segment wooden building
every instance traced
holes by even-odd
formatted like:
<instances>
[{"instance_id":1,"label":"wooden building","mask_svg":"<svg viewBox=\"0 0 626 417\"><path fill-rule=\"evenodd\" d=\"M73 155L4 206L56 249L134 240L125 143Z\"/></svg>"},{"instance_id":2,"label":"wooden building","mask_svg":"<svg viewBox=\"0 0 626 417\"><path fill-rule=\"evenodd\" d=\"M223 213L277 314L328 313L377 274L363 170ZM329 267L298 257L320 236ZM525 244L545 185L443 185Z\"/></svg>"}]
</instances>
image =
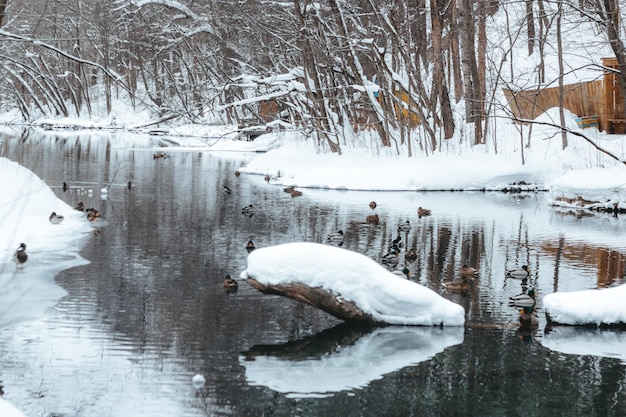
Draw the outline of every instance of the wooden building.
<instances>
[{"instance_id":1,"label":"wooden building","mask_svg":"<svg viewBox=\"0 0 626 417\"><path fill-rule=\"evenodd\" d=\"M606 70L601 80L564 85L563 107L579 116L578 122L581 127L588 127L595 126L608 133L626 133L626 121L624 114L624 101L621 94L621 89L615 72ZM522 120L533 120L550 108L558 107L559 99L559 91L558 87L531 90L515 91L503 89L506 99L515 118ZM617 58L602 58L603 67L618 69Z\"/></svg>"}]
</instances>

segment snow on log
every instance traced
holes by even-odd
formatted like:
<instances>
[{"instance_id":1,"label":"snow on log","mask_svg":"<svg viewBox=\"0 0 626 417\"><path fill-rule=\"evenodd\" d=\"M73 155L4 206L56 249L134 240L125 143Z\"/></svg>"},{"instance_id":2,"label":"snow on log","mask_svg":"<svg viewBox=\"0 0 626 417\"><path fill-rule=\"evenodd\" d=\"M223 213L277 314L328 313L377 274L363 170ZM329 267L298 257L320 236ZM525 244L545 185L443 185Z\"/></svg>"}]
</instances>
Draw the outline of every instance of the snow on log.
<instances>
[{"instance_id":1,"label":"snow on log","mask_svg":"<svg viewBox=\"0 0 626 417\"><path fill-rule=\"evenodd\" d=\"M426 287L393 274L371 259L364 255L337 247L315 243L297 242L257 249L248 255L248 267L240 276L263 293L277 294L310 304L343 320L377 324L419 325L430 326L463 326L465 313L463 307L448 300Z\"/></svg>"}]
</instances>

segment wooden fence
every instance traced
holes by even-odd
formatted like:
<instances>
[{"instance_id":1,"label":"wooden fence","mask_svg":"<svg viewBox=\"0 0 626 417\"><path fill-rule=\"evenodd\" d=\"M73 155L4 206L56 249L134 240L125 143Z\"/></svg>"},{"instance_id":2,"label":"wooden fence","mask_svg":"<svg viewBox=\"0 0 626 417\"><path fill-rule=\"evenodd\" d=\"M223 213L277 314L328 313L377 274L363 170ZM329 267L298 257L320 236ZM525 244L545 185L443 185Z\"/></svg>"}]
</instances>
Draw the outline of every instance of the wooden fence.
<instances>
[{"instance_id":1,"label":"wooden fence","mask_svg":"<svg viewBox=\"0 0 626 417\"><path fill-rule=\"evenodd\" d=\"M624 103L621 95L621 91L616 73L607 71L601 80L571 84L564 86L563 99L563 107L582 118L588 120L597 117L599 129L611 133L624 133L626 126L626 121L624 117ZM543 89L515 91L508 89L502 89L514 117L524 120L532 120L547 110L559 106L559 87L543 88ZM605 67L617 68L617 62L615 58L603 58L602 63Z\"/></svg>"}]
</instances>

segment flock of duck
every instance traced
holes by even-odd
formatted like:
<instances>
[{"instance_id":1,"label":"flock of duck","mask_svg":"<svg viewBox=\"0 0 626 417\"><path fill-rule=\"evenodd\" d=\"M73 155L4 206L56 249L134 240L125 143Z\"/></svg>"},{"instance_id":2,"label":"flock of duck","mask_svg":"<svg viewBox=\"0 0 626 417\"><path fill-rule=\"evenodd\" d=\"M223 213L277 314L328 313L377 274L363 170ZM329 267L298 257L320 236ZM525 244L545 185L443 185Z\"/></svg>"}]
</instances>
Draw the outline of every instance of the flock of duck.
<instances>
[{"instance_id":1,"label":"flock of duck","mask_svg":"<svg viewBox=\"0 0 626 417\"><path fill-rule=\"evenodd\" d=\"M534 310L536 303L536 290L532 287L528 288L528 279L531 273L527 265L506 272L507 277L521 280L522 293L509 298L509 304L514 307L522 309L519 320L521 327L531 328L537 325L537 317ZM391 270L393 274L408 279L412 278L407 263L413 263L417 258L416 248L405 249L404 262L401 269L397 269L400 262L400 254L405 247L402 236L404 233L405 241L412 228L410 221L406 220L397 226L397 237L391 241L389 251L381 257L381 264ZM462 292L468 290L470 281L478 277L479 271L475 268L468 265L463 265L459 272L460 278L443 284L450 292ZM13 259L18 269L23 268L28 259L25 243L21 243L14 253ZM96 208L85 208L83 202L79 202L73 209L85 212L88 220L92 223L101 216ZM325 243L336 246L343 246L345 236L342 229L328 235ZM226 275L223 283L224 289L228 292L236 291L239 283L229 275ZM52 211L49 217L50 224L58 225L63 222L64 216ZM380 218L376 212L366 216L365 222L369 224L379 224ZM255 207L250 204L242 208L241 213L251 218L255 212ZM419 219L432 215L431 210L419 206L417 213ZM302 192L292 187L286 187L283 191L294 197L302 196ZM244 246L248 254L255 250L255 245L251 239ZM228 195L233 192L228 186L223 185L223 193ZM374 211L378 205L374 200L369 203L369 208ZM64 181L62 188L65 193L69 187ZM234 174L239 177L239 170ZM264 179L269 182L269 176ZM158 158L164 158L160 154ZM129 188L132 186L129 181Z\"/></svg>"},{"instance_id":2,"label":"flock of duck","mask_svg":"<svg viewBox=\"0 0 626 417\"><path fill-rule=\"evenodd\" d=\"M26 252L26 243L21 243L16 250L12 259L16 264L16 269L24 269L24 264L28 261L28 256ZM75 210L85 212L88 220L93 223L101 216L100 212L96 209L92 207L87 209L82 201L81 201L76 204L74 208ZM49 222L54 225L59 225L63 222L65 218L64 216L53 211L48 218ZM71 187L64 181L61 187L63 192L67 192ZM131 187L131 183L129 181L129 188ZM96 233L97 235L97 228Z\"/></svg>"},{"instance_id":3,"label":"flock of duck","mask_svg":"<svg viewBox=\"0 0 626 417\"><path fill-rule=\"evenodd\" d=\"M410 221L406 220L398 225L396 238L391 240L389 251L381 257L380 263L394 274L402 278L411 279L411 273L407 265L418 259L416 248L405 248L402 235L408 243L407 237L412 228ZM529 266L525 265L518 268L506 270L506 278L521 279L522 292L518 295L509 298L509 305L516 308L521 308L519 320L521 327L526 328L536 327L538 323L535 311L536 299L536 292L534 288L527 285L530 274ZM458 278L451 281L444 282L443 286L449 292L466 292L470 287L471 282L479 277L479 270L465 263L458 272ZM326 244L338 246L342 246L345 236L342 230L327 235ZM377 213L366 216L366 223L377 224L381 221ZM432 215L431 210L419 206L417 213L419 218ZM370 209L375 210L377 206L377 202L373 201L369 203ZM401 263L401 254L404 249L404 262Z\"/></svg>"}]
</instances>

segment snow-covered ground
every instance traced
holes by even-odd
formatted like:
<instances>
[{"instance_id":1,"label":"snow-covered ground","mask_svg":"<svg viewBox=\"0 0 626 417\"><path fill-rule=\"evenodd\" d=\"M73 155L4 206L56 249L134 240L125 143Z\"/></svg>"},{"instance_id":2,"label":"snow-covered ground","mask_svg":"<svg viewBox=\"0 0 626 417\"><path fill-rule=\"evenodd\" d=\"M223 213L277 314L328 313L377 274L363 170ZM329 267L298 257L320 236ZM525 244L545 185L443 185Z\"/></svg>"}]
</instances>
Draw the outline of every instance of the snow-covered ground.
<instances>
[{"instance_id":1,"label":"snow-covered ground","mask_svg":"<svg viewBox=\"0 0 626 417\"><path fill-rule=\"evenodd\" d=\"M57 198L49 187L31 171L5 158L0 158L0 178L4 178L0 185L0 228L2 235L0 242L0 326L40 317L47 308L54 305L66 292L54 282L55 275L62 270L87 263L78 253L92 228L84 214L73 209ZM20 243L25 243L28 259L22 270L11 259ZM48 218L53 211L65 217L61 224L52 224ZM29 279L22 279L27 275Z\"/></svg>"}]
</instances>

